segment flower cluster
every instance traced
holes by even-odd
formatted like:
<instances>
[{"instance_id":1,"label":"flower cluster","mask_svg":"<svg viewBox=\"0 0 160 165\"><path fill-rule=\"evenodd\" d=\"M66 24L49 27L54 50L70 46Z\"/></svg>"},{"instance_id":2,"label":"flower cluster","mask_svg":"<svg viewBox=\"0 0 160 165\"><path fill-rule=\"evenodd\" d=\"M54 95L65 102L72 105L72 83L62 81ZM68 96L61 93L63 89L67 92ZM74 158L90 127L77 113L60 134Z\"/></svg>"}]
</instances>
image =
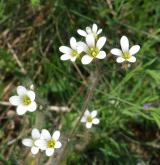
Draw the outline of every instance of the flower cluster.
<instances>
[{"instance_id":1,"label":"flower cluster","mask_svg":"<svg viewBox=\"0 0 160 165\"><path fill-rule=\"evenodd\" d=\"M70 60L73 62L78 58L81 56L83 56L81 59L82 64L86 65L87 64L91 63L95 58L99 59L103 59L106 57L106 53L102 49L106 41L106 37L99 37L99 35L102 31L102 29L97 30L99 29L98 28L96 24L93 24L92 28L88 27L86 27L86 31L79 29L77 30L78 34L84 37L85 37L85 42L84 42L79 41L78 43L74 37L71 37L70 42L70 47L64 46L62 46L58 49L64 54L59 58L62 60Z\"/></svg>"},{"instance_id":2,"label":"flower cluster","mask_svg":"<svg viewBox=\"0 0 160 165\"><path fill-rule=\"evenodd\" d=\"M45 151L46 156L52 156L54 154L55 150L61 148L62 145L60 141L59 142L60 135L60 131L57 130L51 135L49 131L45 129L43 129L42 128L41 133L38 129L34 128L31 133L31 138L26 138L22 140L22 144L26 146L31 148L31 151L33 155L35 155L40 151L38 150ZM95 125L99 124L99 120L100 119L96 118L97 114L97 111L95 110L91 112L90 113L87 109L81 119L82 124L83 123L86 123L86 128L91 128L94 123Z\"/></svg>"},{"instance_id":3,"label":"flower cluster","mask_svg":"<svg viewBox=\"0 0 160 165\"><path fill-rule=\"evenodd\" d=\"M106 52L102 49L106 42L106 37L102 36L98 36L102 33L102 29L98 29L97 25L93 23L92 27L88 27L84 30L80 29L77 30L77 33L81 36L85 38L85 42L78 41L73 37L70 38L70 47L66 46L62 46L58 49L64 54L59 58L64 61L69 60L75 62L77 58L81 58L81 62L85 65L91 63L95 59L104 59L106 56ZM26 138L22 140L22 144L26 146L31 148L32 154L37 154L40 150L45 151L46 155L49 156L53 155L56 149L61 148L62 144L59 140L60 136L60 131L57 130L51 135L49 131L45 129L41 129L41 133L38 129L34 128L31 133L32 138ZM17 95L10 97L9 101L12 105L17 106L16 110L18 115L24 115L27 111L32 112L36 111L37 105L35 101L35 97L34 86L31 86L29 90L22 86L17 86ZM120 40L121 50L117 48L113 48L110 52L117 57L117 63L128 62L132 63L136 61L136 57L134 56L140 49L140 45L135 45L129 48L129 41L126 36L122 36ZM93 124L97 125L101 121L97 117L97 111L95 110L91 112L85 110L83 117L79 120L83 123L85 123L86 128L89 129L93 126Z\"/></svg>"},{"instance_id":4,"label":"flower cluster","mask_svg":"<svg viewBox=\"0 0 160 165\"><path fill-rule=\"evenodd\" d=\"M62 145L60 141L59 142L60 135L60 131L57 130L51 135L49 131L45 129L42 129L41 133L38 129L34 128L31 133L31 138L26 138L22 140L22 144L26 146L31 148L31 151L33 155L36 155L39 151L40 150L45 151L46 155L48 156L52 156L54 153L55 149L61 148ZM11 96L9 99L10 103L15 106L17 106L17 113L18 115L22 115L26 113L28 111L32 112L36 110L37 105L35 101L35 92L31 90L27 90L26 88L22 86L18 86L17 89L17 95L15 96ZM92 124L97 124L99 123L99 119L97 117L96 119L97 111L94 110L94 111L90 113L87 109L82 118L81 117L81 122L86 122L86 126L87 128L91 128L92 126Z\"/></svg>"},{"instance_id":5,"label":"flower cluster","mask_svg":"<svg viewBox=\"0 0 160 165\"><path fill-rule=\"evenodd\" d=\"M62 145L60 141L59 142L60 135L60 131L56 130L53 134L53 135L50 134L48 130L44 129L43 128L40 134L40 131L38 129L34 128L31 133L32 137L33 138L26 138L22 140L22 144L26 146L31 148L32 155L33 153L34 155L38 153L39 151L40 150L45 151L46 155L48 156L52 156L54 153L55 149L61 148Z\"/></svg>"},{"instance_id":6,"label":"flower cluster","mask_svg":"<svg viewBox=\"0 0 160 165\"><path fill-rule=\"evenodd\" d=\"M86 27L86 30L78 29L77 32L79 35L85 38L85 42L78 41L78 43L74 37L71 37L70 42L70 47L66 46L62 46L58 49L64 54L59 58L64 61L66 60L70 60L73 62L75 62L77 58L81 57L82 55L81 62L85 65L91 63L95 58L100 59L104 59L106 56L106 52L102 50L102 49L106 42L106 37L100 37L98 36L102 33L102 29L98 29L97 25L93 23L92 27ZM116 60L118 64L119 63L126 62L132 62L130 63L136 62L136 57L132 55L134 55L140 50L140 46L138 45L136 45L132 46L129 50L129 41L127 37L126 36L122 36L120 40L120 43L122 50L115 48L111 49L111 54L118 56Z\"/></svg>"}]
</instances>

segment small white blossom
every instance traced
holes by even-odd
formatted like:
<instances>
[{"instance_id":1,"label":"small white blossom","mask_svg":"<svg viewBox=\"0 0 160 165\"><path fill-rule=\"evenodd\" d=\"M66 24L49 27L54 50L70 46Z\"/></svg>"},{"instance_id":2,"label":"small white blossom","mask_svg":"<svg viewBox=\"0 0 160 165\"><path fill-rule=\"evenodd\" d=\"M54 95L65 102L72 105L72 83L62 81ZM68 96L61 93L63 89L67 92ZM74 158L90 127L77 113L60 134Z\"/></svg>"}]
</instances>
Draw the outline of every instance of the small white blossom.
<instances>
[{"instance_id":1,"label":"small white blossom","mask_svg":"<svg viewBox=\"0 0 160 165\"><path fill-rule=\"evenodd\" d=\"M118 62L116 63L121 63L125 61L131 62L132 63L136 62L136 57L132 55L134 55L140 50L140 46L138 45L136 45L132 46L129 50L129 41L127 37L126 36L122 36L120 40L121 50L117 48L115 48L111 49L111 53L116 56L118 56L116 60Z\"/></svg>"},{"instance_id":2,"label":"small white blossom","mask_svg":"<svg viewBox=\"0 0 160 165\"><path fill-rule=\"evenodd\" d=\"M17 109L16 110L18 115L22 115L26 113L27 111L32 112L36 110L37 106L36 102L34 101L35 99L35 92L31 90L27 90L26 88L22 86L18 86L17 89L17 93L18 95L10 97L9 100L9 101L12 105L17 106Z\"/></svg>"},{"instance_id":3,"label":"small white blossom","mask_svg":"<svg viewBox=\"0 0 160 165\"><path fill-rule=\"evenodd\" d=\"M106 41L106 37L100 37L96 42L96 40L93 35L87 35L86 38L86 43L88 44L86 44L83 42L79 42L80 47L82 47L82 48L85 53L85 54L82 58L81 60L82 64L86 64L85 65L90 63L94 58L103 59L107 56L106 55L105 51L101 51L101 50L104 45Z\"/></svg>"},{"instance_id":4,"label":"small white blossom","mask_svg":"<svg viewBox=\"0 0 160 165\"><path fill-rule=\"evenodd\" d=\"M86 123L86 128L88 128L88 129L92 127L93 124L97 124L95 125L99 124L99 119L95 117L97 116L97 111L95 110L91 112L90 112L87 110L86 110L83 117L81 118L81 122L84 123Z\"/></svg>"},{"instance_id":5,"label":"small white blossom","mask_svg":"<svg viewBox=\"0 0 160 165\"><path fill-rule=\"evenodd\" d=\"M70 42L70 47L64 46L62 46L58 49L63 53L65 53L59 58L64 61L67 60L71 60L73 62L78 58L80 54L83 50L79 45L75 38L73 37L71 37Z\"/></svg>"},{"instance_id":6,"label":"small white blossom","mask_svg":"<svg viewBox=\"0 0 160 165\"><path fill-rule=\"evenodd\" d=\"M40 139L40 135L41 137L39 130L35 128L34 128L31 133L32 137L33 138L26 138L22 140L22 144L28 147L31 147L31 151L33 155L34 153L34 155L38 153L39 151L39 147L35 144L36 140Z\"/></svg>"},{"instance_id":7,"label":"small white blossom","mask_svg":"<svg viewBox=\"0 0 160 165\"><path fill-rule=\"evenodd\" d=\"M86 27L86 31L84 30L78 29L77 32L78 34L84 37L85 37L89 34L92 34L97 40L98 35L102 32L102 29L98 29L97 25L95 24L93 24L91 29L91 27Z\"/></svg>"},{"instance_id":8,"label":"small white blossom","mask_svg":"<svg viewBox=\"0 0 160 165\"><path fill-rule=\"evenodd\" d=\"M60 141L58 141L60 136L60 131L58 131L58 130L54 132L52 136L51 135L48 130L44 129L43 129L41 133L41 139L40 139L35 142L37 146L40 146L38 147L42 150L45 150L45 152L47 156L50 156L54 154L54 150L57 148L61 148L62 145Z\"/></svg>"}]
</instances>

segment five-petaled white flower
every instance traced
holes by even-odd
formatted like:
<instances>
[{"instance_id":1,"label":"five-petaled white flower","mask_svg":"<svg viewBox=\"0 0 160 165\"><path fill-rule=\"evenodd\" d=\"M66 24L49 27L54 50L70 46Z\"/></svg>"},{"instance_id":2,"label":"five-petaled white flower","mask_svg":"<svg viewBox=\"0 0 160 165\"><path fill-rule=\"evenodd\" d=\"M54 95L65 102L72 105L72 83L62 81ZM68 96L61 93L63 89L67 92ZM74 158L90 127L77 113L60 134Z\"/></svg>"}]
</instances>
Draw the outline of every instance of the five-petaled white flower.
<instances>
[{"instance_id":1,"label":"five-petaled white flower","mask_svg":"<svg viewBox=\"0 0 160 165\"><path fill-rule=\"evenodd\" d=\"M66 46L62 46L58 49L63 53L65 53L59 58L62 60L71 60L73 63L76 59L77 58L78 58L80 54L83 50L79 45L75 38L73 37L71 37L70 42L70 44L71 48Z\"/></svg>"},{"instance_id":2,"label":"five-petaled white flower","mask_svg":"<svg viewBox=\"0 0 160 165\"><path fill-rule=\"evenodd\" d=\"M99 124L99 119L95 117L97 116L97 111L95 110L91 112L90 112L87 110L86 110L83 117L81 118L81 122L84 123L86 123L86 128L91 128L92 126L92 124Z\"/></svg>"},{"instance_id":3,"label":"five-petaled white flower","mask_svg":"<svg viewBox=\"0 0 160 165\"><path fill-rule=\"evenodd\" d=\"M40 135L41 137L39 130L35 128L34 128L31 133L32 137L33 138L26 138L22 140L22 144L28 147L31 147L31 151L33 155L34 153L34 155L38 153L39 151L39 147L35 144L36 140L40 139Z\"/></svg>"},{"instance_id":4,"label":"five-petaled white flower","mask_svg":"<svg viewBox=\"0 0 160 165\"><path fill-rule=\"evenodd\" d=\"M118 62L116 63L121 63L125 61L131 62L132 63L136 62L136 60L135 56L132 55L134 55L140 50L140 46L138 45L136 45L132 46L129 50L129 41L127 37L126 36L122 36L120 40L121 49L123 50L121 50L116 48L111 49L111 53L114 55L118 56L116 60Z\"/></svg>"},{"instance_id":5,"label":"five-petaled white flower","mask_svg":"<svg viewBox=\"0 0 160 165\"><path fill-rule=\"evenodd\" d=\"M37 140L35 143L41 150L45 150L46 155L49 156L53 155L55 149L57 148L61 148L62 145L60 141L58 141L58 140L60 136L60 131L58 131L58 130L54 132L52 136L51 135L48 130L44 129L43 129L41 133L41 139Z\"/></svg>"},{"instance_id":6,"label":"five-petaled white flower","mask_svg":"<svg viewBox=\"0 0 160 165\"><path fill-rule=\"evenodd\" d=\"M85 37L89 34L92 34L97 40L98 35L102 32L102 29L98 29L97 25L95 24L93 24L91 29L91 27L86 27L86 31L79 29L77 31L78 34L84 37Z\"/></svg>"},{"instance_id":7,"label":"five-petaled white flower","mask_svg":"<svg viewBox=\"0 0 160 165\"><path fill-rule=\"evenodd\" d=\"M9 101L12 105L17 106L17 113L18 115L22 115L26 113L28 111L32 112L36 110L37 106L36 102L34 101L35 99L35 92L31 90L27 90L26 88L22 86L18 86L17 89L17 93L18 95L10 97L9 100Z\"/></svg>"},{"instance_id":8,"label":"five-petaled white flower","mask_svg":"<svg viewBox=\"0 0 160 165\"><path fill-rule=\"evenodd\" d=\"M101 49L104 45L106 41L106 37L100 37L96 42L96 40L92 34L88 35L86 37L86 43L88 44L86 44L83 42L79 42L79 44L82 48L85 53L85 54L82 58L81 60L82 64L89 64L94 58L103 59L107 56L106 55L105 51L101 51Z\"/></svg>"}]
</instances>

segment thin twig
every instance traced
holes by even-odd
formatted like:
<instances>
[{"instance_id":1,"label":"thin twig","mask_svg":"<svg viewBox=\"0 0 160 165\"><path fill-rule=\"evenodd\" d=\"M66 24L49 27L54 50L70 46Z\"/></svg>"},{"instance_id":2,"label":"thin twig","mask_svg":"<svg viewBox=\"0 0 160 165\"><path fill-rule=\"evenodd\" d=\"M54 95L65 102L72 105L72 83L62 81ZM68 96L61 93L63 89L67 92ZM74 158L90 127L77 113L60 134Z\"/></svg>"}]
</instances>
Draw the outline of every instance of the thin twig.
<instances>
[{"instance_id":1,"label":"thin twig","mask_svg":"<svg viewBox=\"0 0 160 165\"><path fill-rule=\"evenodd\" d=\"M12 54L13 56L20 68L22 73L25 74L27 74L27 72L24 68L21 62L18 58L18 57L12 47L8 42L7 45L9 49L9 50Z\"/></svg>"},{"instance_id":2,"label":"thin twig","mask_svg":"<svg viewBox=\"0 0 160 165\"><path fill-rule=\"evenodd\" d=\"M50 111L61 112L70 112L70 108L66 106L48 106L48 108ZM12 106L9 102L5 101L0 101L0 105L5 106Z\"/></svg>"},{"instance_id":3,"label":"thin twig","mask_svg":"<svg viewBox=\"0 0 160 165\"><path fill-rule=\"evenodd\" d=\"M0 101L0 105L5 106L10 106L12 105L8 102L4 101Z\"/></svg>"},{"instance_id":4,"label":"thin twig","mask_svg":"<svg viewBox=\"0 0 160 165\"><path fill-rule=\"evenodd\" d=\"M21 131L21 134L17 137L15 139L13 139L7 142L7 145L11 145L17 141L23 138L21 138L28 134L29 132L31 132L31 129L30 129L26 131L26 129L23 129L23 131ZM25 130L25 131L24 131Z\"/></svg>"},{"instance_id":5,"label":"thin twig","mask_svg":"<svg viewBox=\"0 0 160 165\"><path fill-rule=\"evenodd\" d=\"M116 12L113 10L112 1L110 0L106 0L107 5L108 3L109 9L110 9L113 16L116 16Z\"/></svg>"},{"instance_id":6,"label":"thin twig","mask_svg":"<svg viewBox=\"0 0 160 165\"><path fill-rule=\"evenodd\" d=\"M68 107L64 106L49 106L49 110L51 111L62 112L70 112L71 111Z\"/></svg>"},{"instance_id":7,"label":"thin twig","mask_svg":"<svg viewBox=\"0 0 160 165\"><path fill-rule=\"evenodd\" d=\"M5 94L6 96L6 94L10 89L16 81L16 78L13 78L13 79L4 89L2 94L3 98Z\"/></svg>"}]
</instances>

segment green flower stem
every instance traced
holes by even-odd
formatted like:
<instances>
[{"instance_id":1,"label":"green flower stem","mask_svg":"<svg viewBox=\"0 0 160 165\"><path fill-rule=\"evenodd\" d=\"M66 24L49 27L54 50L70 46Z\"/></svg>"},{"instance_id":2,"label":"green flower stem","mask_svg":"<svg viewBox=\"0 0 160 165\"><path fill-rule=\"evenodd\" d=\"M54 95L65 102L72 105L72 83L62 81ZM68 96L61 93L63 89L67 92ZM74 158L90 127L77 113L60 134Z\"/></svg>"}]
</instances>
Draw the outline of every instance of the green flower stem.
<instances>
[{"instance_id":1,"label":"green flower stem","mask_svg":"<svg viewBox=\"0 0 160 165\"><path fill-rule=\"evenodd\" d=\"M87 82L84 77L76 63L73 62L73 65L80 76L83 81L83 82L86 86Z\"/></svg>"}]
</instances>

